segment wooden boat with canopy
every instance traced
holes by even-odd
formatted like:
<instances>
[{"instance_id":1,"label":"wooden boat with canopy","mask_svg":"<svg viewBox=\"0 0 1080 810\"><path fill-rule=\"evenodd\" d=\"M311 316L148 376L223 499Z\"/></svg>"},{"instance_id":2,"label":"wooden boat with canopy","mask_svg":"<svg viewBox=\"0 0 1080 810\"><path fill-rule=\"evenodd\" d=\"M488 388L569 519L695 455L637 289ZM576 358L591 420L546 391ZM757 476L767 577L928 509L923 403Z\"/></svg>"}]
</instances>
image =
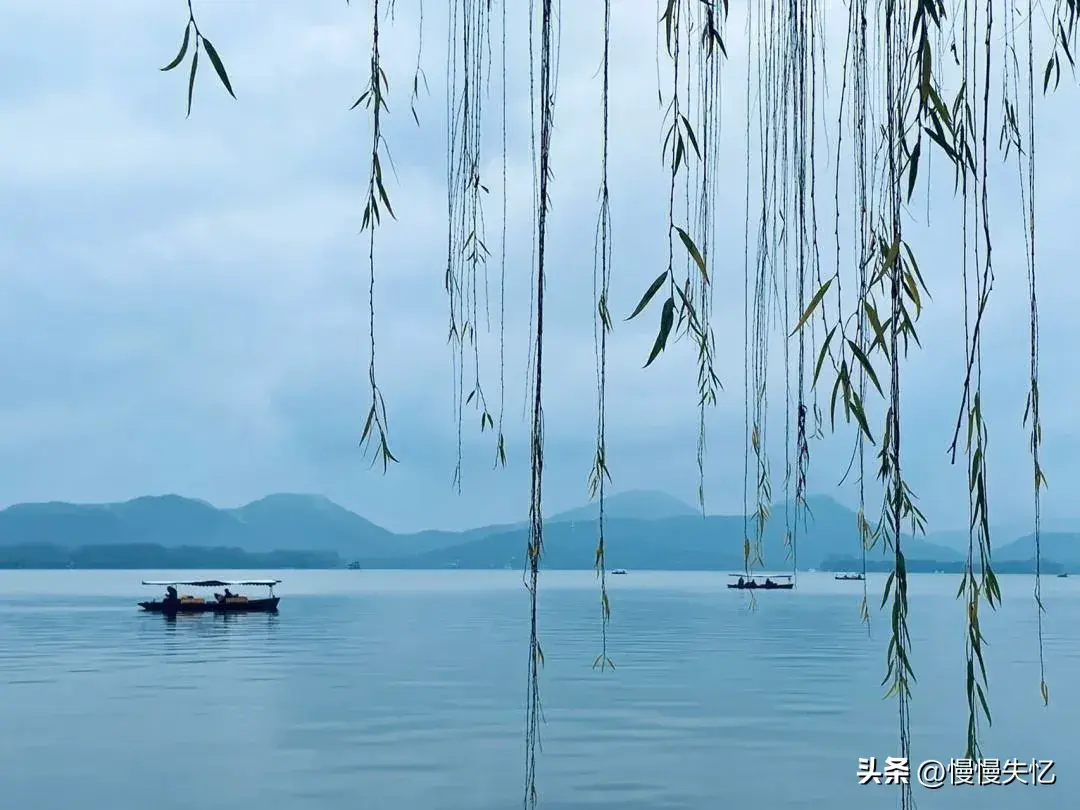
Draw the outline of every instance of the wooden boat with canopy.
<instances>
[{"instance_id":1,"label":"wooden boat with canopy","mask_svg":"<svg viewBox=\"0 0 1080 810\"><path fill-rule=\"evenodd\" d=\"M737 577L737 581L727 585L728 589L763 590L792 590L795 585L793 575L775 574L753 576L745 574L731 574L732 577Z\"/></svg>"},{"instance_id":2,"label":"wooden boat with canopy","mask_svg":"<svg viewBox=\"0 0 1080 810\"><path fill-rule=\"evenodd\" d=\"M273 589L281 581L274 579L221 580L212 579L208 580L168 581L143 581L142 585L166 587L166 593L163 599L139 602L139 607L146 611L170 615L196 613L227 613L250 612L275 613L278 609L279 598L274 594ZM222 593L215 592L211 599L178 594L177 586L197 588L224 588ZM229 589L240 587L267 587L269 596L255 599L235 593Z\"/></svg>"}]
</instances>

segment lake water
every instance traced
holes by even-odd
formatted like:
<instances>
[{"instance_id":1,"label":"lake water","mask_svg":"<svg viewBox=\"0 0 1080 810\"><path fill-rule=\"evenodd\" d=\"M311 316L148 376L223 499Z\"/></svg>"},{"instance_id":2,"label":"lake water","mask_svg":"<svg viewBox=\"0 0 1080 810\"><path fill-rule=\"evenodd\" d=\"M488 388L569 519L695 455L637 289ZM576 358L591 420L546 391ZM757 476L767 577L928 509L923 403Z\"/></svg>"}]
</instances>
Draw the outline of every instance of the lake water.
<instances>
[{"instance_id":1,"label":"lake water","mask_svg":"<svg viewBox=\"0 0 1080 810\"><path fill-rule=\"evenodd\" d=\"M169 572L0 572L0 805L34 810L257 807L263 810L507 810L522 806L528 600L517 572L283 572L281 614L182 617L174 622L136 610L141 577L168 579ZM549 810L769 808L893 808L899 804L895 786L857 785L857 759L899 753L895 700L882 700L887 617L875 613L871 639L858 617L862 585L821 574L800 575L797 591L759 594L751 611L748 594L724 589L725 575L633 572L609 579L613 614L608 644L615 671L590 668L600 649L599 588L589 572L555 572L541 575L541 631L546 660L541 687L546 718L538 764L540 806ZM985 757L1056 760L1057 784L915 789L920 808L1074 808L1080 800L1080 578L1044 580L1045 646L1051 705L1040 706L1032 578L1004 576L1002 609L984 618L994 726L983 733ZM913 760L961 757L965 740L964 609L954 598L957 576L914 576L911 585L911 622L916 672L912 717ZM879 595L885 577L870 576L870 595Z\"/></svg>"}]
</instances>

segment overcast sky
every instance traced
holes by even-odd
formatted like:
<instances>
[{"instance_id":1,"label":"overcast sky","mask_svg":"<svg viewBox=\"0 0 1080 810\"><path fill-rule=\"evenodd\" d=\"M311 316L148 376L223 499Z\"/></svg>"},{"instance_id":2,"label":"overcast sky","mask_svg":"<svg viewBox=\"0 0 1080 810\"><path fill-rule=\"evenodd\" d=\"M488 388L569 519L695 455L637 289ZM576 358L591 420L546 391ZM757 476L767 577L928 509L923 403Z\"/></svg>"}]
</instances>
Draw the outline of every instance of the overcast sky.
<instances>
[{"instance_id":1,"label":"overcast sky","mask_svg":"<svg viewBox=\"0 0 1080 810\"><path fill-rule=\"evenodd\" d=\"M7 0L0 37L0 269L4 285L0 301L0 501L118 501L143 494L178 493L228 507L279 491L319 492L389 528L459 527L524 518L528 495L527 424L523 419L531 223L525 8L511 13L510 128L506 398L509 470L493 472L494 444L468 414L462 495L451 488L456 449L445 291L445 10L427 2L422 62L430 84L414 123L407 103L418 43L416 4L401 0L382 47L391 87L386 135L397 171L387 184L398 218L378 230L377 325L381 384L389 407L392 446L401 461L384 478L356 449L367 407L367 239L359 234L370 137L365 111L347 111L365 82L370 43L369 3L334 0L196 0L196 15L226 62L239 101L228 98L203 58L191 117L185 121L186 71L158 72L177 51L187 13L183 1ZM615 266L611 307L617 319L609 363L609 461L616 490L661 489L692 503L696 496L694 347L678 343L647 371L641 369L655 331L657 312L629 324L621 321L666 262L665 169L661 161L654 2L614 3L611 184ZM595 425L592 270L599 173L600 4L565 3L555 137L548 322L546 512L584 503ZM1080 93L1067 77L1057 95L1040 104L1038 219L1047 515L1075 516L1071 493L1080 482L1073 369L1079 299L1075 254ZM920 331L927 348L905 367L905 450L908 478L937 529L963 526L966 516L965 476L945 456L959 400L964 358L957 207L947 176L911 227L932 296ZM708 511L740 513L743 501L743 276L745 45L742 15L733 2L725 96L724 170L715 262L718 369L726 390L709 416ZM1021 524L1031 516L1031 471L1022 419L1026 396L1027 302L1015 167L994 174L995 288L985 328L984 396L990 429L992 522ZM501 221L498 81L488 103L487 223L493 305ZM813 445L811 489L854 504L853 486L838 487L852 438L846 431L840 440ZM825 252L832 249L832 156L818 157ZM829 14L830 64L842 53L843 14ZM772 443L783 434L782 389L772 394ZM498 369L485 362L488 401L498 401ZM774 494L783 495L783 458L776 456ZM783 361L779 338L772 351L774 365Z\"/></svg>"}]
</instances>

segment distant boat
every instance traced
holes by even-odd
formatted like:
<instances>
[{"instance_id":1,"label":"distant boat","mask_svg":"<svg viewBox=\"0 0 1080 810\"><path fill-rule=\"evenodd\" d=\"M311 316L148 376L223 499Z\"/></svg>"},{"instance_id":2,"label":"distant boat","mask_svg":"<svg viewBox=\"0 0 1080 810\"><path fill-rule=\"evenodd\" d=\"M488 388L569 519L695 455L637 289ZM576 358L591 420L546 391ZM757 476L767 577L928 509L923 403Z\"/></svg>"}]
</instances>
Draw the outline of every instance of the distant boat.
<instances>
[{"instance_id":1,"label":"distant boat","mask_svg":"<svg viewBox=\"0 0 1080 810\"><path fill-rule=\"evenodd\" d=\"M361 570L361 566L359 561L353 561L347 564L346 568L350 570Z\"/></svg>"},{"instance_id":2,"label":"distant boat","mask_svg":"<svg viewBox=\"0 0 1080 810\"><path fill-rule=\"evenodd\" d=\"M142 585L167 587L165 599L145 601L137 603L143 610L172 616L193 613L277 612L280 598L274 595L273 588L281 581L274 579L231 581L217 580L165 581L143 581ZM177 594L177 586L204 588L225 587L225 594L215 593L212 600ZM269 597L254 599L230 592L229 587L261 586L269 589Z\"/></svg>"},{"instance_id":3,"label":"distant boat","mask_svg":"<svg viewBox=\"0 0 1080 810\"><path fill-rule=\"evenodd\" d=\"M835 580L842 581L865 581L865 576L859 572L854 574L839 574L834 577Z\"/></svg>"},{"instance_id":4,"label":"distant boat","mask_svg":"<svg viewBox=\"0 0 1080 810\"><path fill-rule=\"evenodd\" d=\"M794 588L793 575L771 575L764 577L763 581L758 582L759 578L749 577L743 574L731 574L732 577L738 577L737 582L728 584L728 589L769 590L790 590ZM784 582L777 582L773 580L787 580Z\"/></svg>"},{"instance_id":5,"label":"distant boat","mask_svg":"<svg viewBox=\"0 0 1080 810\"><path fill-rule=\"evenodd\" d=\"M626 575L627 571L624 569L615 569L611 571L612 576L613 575Z\"/></svg>"},{"instance_id":6,"label":"distant boat","mask_svg":"<svg viewBox=\"0 0 1080 810\"><path fill-rule=\"evenodd\" d=\"M1058 574L1058 578L1066 578L1070 575L1066 572L1063 572Z\"/></svg>"}]
</instances>

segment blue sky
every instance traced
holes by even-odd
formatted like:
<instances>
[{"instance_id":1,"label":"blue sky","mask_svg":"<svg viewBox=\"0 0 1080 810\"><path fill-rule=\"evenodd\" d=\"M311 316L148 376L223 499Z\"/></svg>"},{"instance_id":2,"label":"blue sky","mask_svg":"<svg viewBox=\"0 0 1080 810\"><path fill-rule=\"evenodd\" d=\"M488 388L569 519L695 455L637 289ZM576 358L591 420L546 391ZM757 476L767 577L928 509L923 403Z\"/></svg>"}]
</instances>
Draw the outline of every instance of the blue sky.
<instances>
[{"instance_id":1,"label":"blue sky","mask_svg":"<svg viewBox=\"0 0 1080 810\"><path fill-rule=\"evenodd\" d=\"M397 171L388 188L398 217L378 231L377 324L381 383L390 412L392 444L401 461L384 478L356 449L367 407L366 239L359 232L367 167L368 118L348 108L364 85L370 41L368 3L196 1L197 19L226 61L239 101L228 98L203 60L190 120L184 118L186 72L159 73L176 52L186 17L184 2L9 0L0 36L0 214L7 226L0 244L0 319L7 337L0 346L0 503L36 500L109 501L172 491L227 507L277 491L319 492L390 528L456 527L522 519L527 505L527 423L522 419L527 342L531 188L524 10L511 14L506 403L509 470L492 471L493 443L469 417L462 495L450 487L456 451L445 299L445 17L442 5L426 3L423 59L431 91L418 102L419 128L407 108L418 34L416 4L400 1L382 47L391 84L386 134ZM564 3L555 143L546 414L548 512L585 502L595 423L592 264L599 170L600 7ZM1073 372L1079 290L1072 247L1080 195L1071 170L1078 162L1078 88L1067 79L1056 96L1040 103L1038 214L1047 516L1062 519L1077 515L1070 493L1080 481ZM936 529L965 524L965 475L945 457L959 400L964 356L957 206L948 177L939 171L928 225L925 210L910 224L932 295L921 331L927 348L905 366L906 457L909 477ZM666 262L665 198L653 4L626 1L614 8L611 187L614 242L613 312L624 317ZM656 328L654 312L639 322L617 322L609 362L609 455L615 490L662 489L693 503L696 491L693 347L678 343L647 371L640 369ZM1022 525L1031 515L1030 463L1021 421L1026 395L1027 329L1026 282L1014 167L993 169L996 281L985 333L984 396L990 430L992 522ZM726 390L709 416L708 511L742 509L743 445L742 349L745 36L739 6L733 3L724 103L726 159L715 262L718 369ZM847 434L813 446L811 489L853 504L853 486L838 487L852 442ZM498 82L488 104L488 241L497 256L501 221ZM827 14L831 64L842 53L843 15ZM832 191L821 202L826 255L831 251ZM494 354L484 353L488 400L498 398ZM831 190L832 156L820 155L819 178ZM775 404L771 445L784 432L780 406ZM784 493L778 448L774 494Z\"/></svg>"}]
</instances>

